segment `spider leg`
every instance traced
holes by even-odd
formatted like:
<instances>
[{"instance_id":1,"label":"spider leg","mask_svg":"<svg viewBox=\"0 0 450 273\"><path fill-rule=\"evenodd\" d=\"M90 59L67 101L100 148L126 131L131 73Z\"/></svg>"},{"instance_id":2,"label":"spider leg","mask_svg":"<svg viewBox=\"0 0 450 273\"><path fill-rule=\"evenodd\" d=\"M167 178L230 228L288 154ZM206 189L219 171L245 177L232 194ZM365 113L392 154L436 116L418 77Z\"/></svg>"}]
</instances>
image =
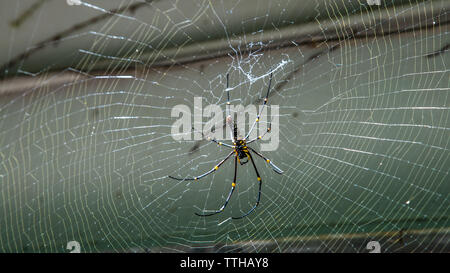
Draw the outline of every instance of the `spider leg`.
<instances>
[{"instance_id":1,"label":"spider leg","mask_svg":"<svg viewBox=\"0 0 450 273\"><path fill-rule=\"evenodd\" d=\"M248 156L250 159L255 170L259 184L259 189L256 203L248 212L241 216L237 217L232 217L232 219L241 219L252 213L259 204L261 196L261 192L262 182L261 178L254 162L253 157L252 157L249 152Z\"/></svg>"},{"instance_id":2,"label":"spider leg","mask_svg":"<svg viewBox=\"0 0 450 273\"><path fill-rule=\"evenodd\" d=\"M274 164L273 165L272 161L260 153L250 147L248 147L249 149L250 150L257 155L262 158L268 163L269 163L269 164L276 173L281 174L284 172L278 167Z\"/></svg>"},{"instance_id":3,"label":"spider leg","mask_svg":"<svg viewBox=\"0 0 450 273\"><path fill-rule=\"evenodd\" d=\"M230 158L230 156L234 154L235 153L234 150L231 152L221 161L213 168L209 171L201 175L191 178L180 178L174 177L169 175L168 177L172 179L179 180L177 181L192 180L197 180L202 178L212 173L218 169L226 160Z\"/></svg>"},{"instance_id":4,"label":"spider leg","mask_svg":"<svg viewBox=\"0 0 450 273\"><path fill-rule=\"evenodd\" d=\"M226 124L230 131L231 135L231 140L233 143L236 142L236 137L233 131L232 118L230 114L230 96L229 91L230 93L229 86L229 75L227 72L226 79L226 90L227 94L226 113Z\"/></svg>"},{"instance_id":5,"label":"spider leg","mask_svg":"<svg viewBox=\"0 0 450 273\"><path fill-rule=\"evenodd\" d=\"M234 178L232 183L232 187L225 202L220 209L216 211L211 213L204 214L194 213L198 216L202 216L206 217L207 216L211 216L220 213L224 210L228 203L235 189L236 184L237 170L237 157L236 155L235 159Z\"/></svg>"},{"instance_id":6,"label":"spider leg","mask_svg":"<svg viewBox=\"0 0 450 273\"><path fill-rule=\"evenodd\" d=\"M209 140L216 143L217 144L221 146L222 146L222 145L226 147L233 148L234 150L235 146L231 145L218 141L214 139L207 139Z\"/></svg>"},{"instance_id":7,"label":"spider leg","mask_svg":"<svg viewBox=\"0 0 450 273\"><path fill-rule=\"evenodd\" d=\"M204 133L201 131L200 133L202 134L202 138L207 140L210 141L211 141L219 145L223 145L223 146L231 148L235 148L236 147L231 145L215 140L217 139L214 139L209 136L205 137Z\"/></svg>"},{"instance_id":8,"label":"spider leg","mask_svg":"<svg viewBox=\"0 0 450 273\"><path fill-rule=\"evenodd\" d=\"M266 131L263 135L257 137L257 138L247 141L247 145L248 144L261 139L269 132L271 131L271 125L269 122L269 125Z\"/></svg>"},{"instance_id":9,"label":"spider leg","mask_svg":"<svg viewBox=\"0 0 450 273\"><path fill-rule=\"evenodd\" d=\"M271 84L273 72L272 74L271 72L270 76L269 83L266 96L265 97L263 101L263 103L261 109L256 118L252 126L246 136L245 139L249 139L248 138L253 130L257 122L259 122L260 116L266 104L267 104L270 91Z\"/></svg>"}]
</instances>

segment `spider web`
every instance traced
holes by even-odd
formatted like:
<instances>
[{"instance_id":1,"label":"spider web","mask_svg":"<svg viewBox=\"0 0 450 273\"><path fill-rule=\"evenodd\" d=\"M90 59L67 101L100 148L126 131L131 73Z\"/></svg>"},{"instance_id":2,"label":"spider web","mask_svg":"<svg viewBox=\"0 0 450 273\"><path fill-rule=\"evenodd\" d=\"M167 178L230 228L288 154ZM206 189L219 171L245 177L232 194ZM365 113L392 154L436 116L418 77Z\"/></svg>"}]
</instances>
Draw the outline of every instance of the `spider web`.
<instances>
[{"instance_id":1,"label":"spider web","mask_svg":"<svg viewBox=\"0 0 450 273\"><path fill-rule=\"evenodd\" d=\"M22 0L2 10L7 25L16 18L14 28L2 27L7 47L2 53L0 116L0 252L67 252L67 241L79 241L82 252L124 251L175 252L314 252L333 251L366 252L367 241L378 240L383 251L438 252L448 249L449 203L450 129L448 3L439 1L382 1L380 6L358 1L91 1L69 6L63 1L38 1L28 21L21 14L31 3ZM258 191L255 173L250 164L238 166L237 189L223 213L210 217L199 217L193 214L220 208L228 195L233 177L233 159L229 160L216 172L198 181L173 181L166 175L196 176L209 170L229 153L229 149L204 140L175 140L170 130L175 120L170 113L177 104L187 105L194 114L194 97L201 97L203 106L217 103L225 112L227 72L232 105L260 105L272 71L274 77L268 105L278 105L279 147L263 153L285 172L278 176L262 159L254 158L263 182L261 202L254 213L240 220L230 219L245 213L254 205ZM78 15L75 19L52 12L52 8ZM54 24L59 22L55 36L43 31ZM271 119L260 120L266 126Z\"/></svg>"}]
</instances>

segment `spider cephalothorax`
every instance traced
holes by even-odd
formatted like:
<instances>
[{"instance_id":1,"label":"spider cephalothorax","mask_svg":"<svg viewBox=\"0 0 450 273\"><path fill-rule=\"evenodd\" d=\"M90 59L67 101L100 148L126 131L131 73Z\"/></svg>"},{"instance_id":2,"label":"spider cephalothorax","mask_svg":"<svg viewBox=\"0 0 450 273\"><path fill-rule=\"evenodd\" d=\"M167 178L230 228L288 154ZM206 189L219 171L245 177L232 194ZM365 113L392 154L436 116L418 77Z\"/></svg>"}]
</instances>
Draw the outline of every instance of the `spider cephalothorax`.
<instances>
[{"instance_id":1,"label":"spider cephalothorax","mask_svg":"<svg viewBox=\"0 0 450 273\"><path fill-rule=\"evenodd\" d=\"M246 141L244 140L238 140L238 141L234 143L235 147L235 149L234 149L239 163L241 164L239 165L243 165L247 163L248 163L249 157L249 150L246 144ZM244 159L246 160L243 160Z\"/></svg>"},{"instance_id":2,"label":"spider cephalothorax","mask_svg":"<svg viewBox=\"0 0 450 273\"><path fill-rule=\"evenodd\" d=\"M233 145L228 144L209 138L207 139L217 144L233 149L227 156L209 171L201 175L191 178L180 178L169 176L170 178L181 181L186 180L198 180L214 172L228 159L234 154L235 155L234 172L234 177L231 185L231 189L225 202L220 209L210 213L202 214L194 213L199 216L211 216L219 213L223 211L227 205L236 187L237 169L237 161L242 165L251 162L256 174L259 188L256 204L245 214L239 217L231 217L234 219L240 219L250 214L260 204L262 181L253 159L252 154L255 154L259 157L263 158L272 168L276 173L281 174L284 172L276 166L266 157L247 145L264 137L259 135L256 139L249 140L249 137L256 124L259 120L264 107L267 104L269 95L272 78L272 74L270 74L269 86L265 97L263 101L263 105L252 126L247 134L244 138L238 136L238 132L237 125L229 114L229 110L227 107L227 115L226 122L231 132ZM228 87L228 73L227 75L227 105L230 105L230 99ZM266 133L270 131L270 123L266 132Z\"/></svg>"}]
</instances>

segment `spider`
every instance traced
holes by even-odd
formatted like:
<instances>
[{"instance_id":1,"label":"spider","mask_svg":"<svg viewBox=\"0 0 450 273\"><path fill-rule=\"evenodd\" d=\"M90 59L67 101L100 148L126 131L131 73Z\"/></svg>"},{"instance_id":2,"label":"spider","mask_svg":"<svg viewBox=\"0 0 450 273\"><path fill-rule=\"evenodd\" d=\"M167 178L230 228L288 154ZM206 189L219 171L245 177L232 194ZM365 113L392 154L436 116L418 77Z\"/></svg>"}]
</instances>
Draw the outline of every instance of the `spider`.
<instances>
[{"instance_id":1,"label":"spider","mask_svg":"<svg viewBox=\"0 0 450 273\"><path fill-rule=\"evenodd\" d=\"M194 213L198 216L204 216L202 217L211 216L223 212L227 205L236 187L236 182L238 161L240 165L244 165L250 161L252 164L256 174L259 187L256 203L248 212L238 217L232 217L232 219L241 219L247 216L254 211L260 202L261 194L262 180L256 166L252 155L254 154L263 159L268 163L277 174L281 174L284 172L279 168L269 159L262 154L247 145L263 138L265 134L271 130L271 126L270 123L266 131L262 136L258 136L257 138L249 140L249 137L256 124L260 121L260 116L264 108L268 101L272 78L272 72L270 75L269 83L266 95L263 101L262 107L245 138L238 137L238 131L236 121L233 122L231 115L229 115L229 107L227 107L227 115L226 122L231 132L233 145L227 144L208 137L207 139L221 146L223 146L233 149L228 155L209 171L198 176L190 178L179 178L169 175L168 177L179 181L196 180L203 178L219 169L220 166L233 155L235 159L234 166L234 176L230 191L224 203L221 208L211 213L206 213L204 214ZM228 87L229 76L228 73L226 78L227 94L227 106L230 106L230 97Z\"/></svg>"}]
</instances>

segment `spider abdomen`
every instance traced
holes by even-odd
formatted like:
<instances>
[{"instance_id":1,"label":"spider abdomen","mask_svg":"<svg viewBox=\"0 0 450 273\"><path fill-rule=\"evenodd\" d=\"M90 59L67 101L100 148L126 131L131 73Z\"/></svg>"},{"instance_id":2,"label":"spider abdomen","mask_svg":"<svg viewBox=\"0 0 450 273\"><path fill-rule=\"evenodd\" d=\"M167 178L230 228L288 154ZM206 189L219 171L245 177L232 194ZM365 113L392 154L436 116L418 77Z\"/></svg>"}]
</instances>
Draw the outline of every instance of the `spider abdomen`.
<instances>
[{"instance_id":1,"label":"spider abdomen","mask_svg":"<svg viewBox=\"0 0 450 273\"><path fill-rule=\"evenodd\" d=\"M249 151L244 140L239 140L236 144L236 149L235 147L236 154L239 160L238 160L241 166L247 163L249 159ZM245 161L243 160L241 159L245 159Z\"/></svg>"}]
</instances>

